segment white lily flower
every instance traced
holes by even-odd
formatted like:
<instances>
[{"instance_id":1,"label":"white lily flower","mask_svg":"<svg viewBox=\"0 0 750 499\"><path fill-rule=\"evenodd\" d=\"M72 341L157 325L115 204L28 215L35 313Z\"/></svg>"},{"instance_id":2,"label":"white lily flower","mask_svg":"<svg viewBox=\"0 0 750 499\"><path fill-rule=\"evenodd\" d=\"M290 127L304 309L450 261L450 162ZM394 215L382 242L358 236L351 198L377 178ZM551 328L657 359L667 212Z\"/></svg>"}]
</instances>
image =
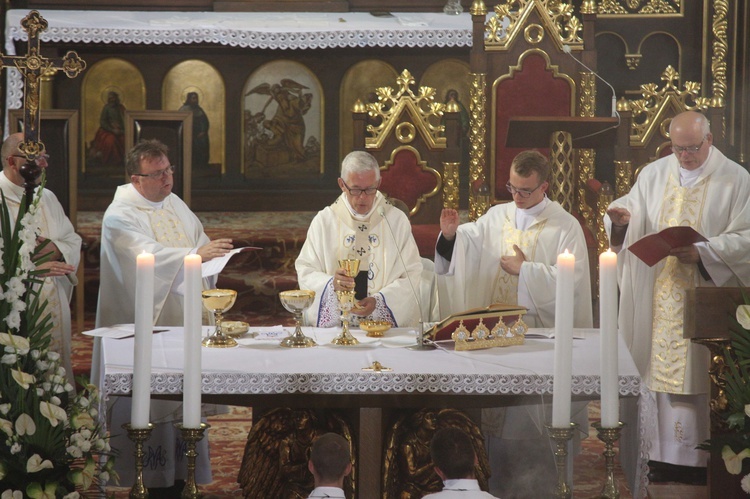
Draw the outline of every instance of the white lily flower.
<instances>
[{"instance_id":1,"label":"white lily flower","mask_svg":"<svg viewBox=\"0 0 750 499\"><path fill-rule=\"evenodd\" d=\"M13 378L23 389L28 389L31 384L35 383L36 380L34 376L19 370L14 369L10 369Z\"/></svg>"},{"instance_id":2,"label":"white lily flower","mask_svg":"<svg viewBox=\"0 0 750 499\"><path fill-rule=\"evenodd\" d=\"M23 337L19 335L14 335L7 333L0 333L0 345L8 346L12 346L16 348L15 349L28 352L30 345L28 338Z\"/></svg>"},{"instance_id":3,"label":"white lily flower","mask_svg":"<svg viewBox=\"0 0 750 499\"><path fill-rule=\"evenodd\" d=\"M12 437L13 435L13 426L11 421L4 419L0 419L0 431L4 432L8 437Z\"/></svg>"},{"instance_id":4,"label":"white lily flower","mask_svg":"<svg viewBox=\"0 0 750 499\"><path fill-rule=\"evenodd\" d=\"M727 470L730 474L737 475L741 473L743 459L750 456L750 449L746 448L738 454L734 453L730 446L725 445L722 450L722 456Z\"/></svg>"},{"instance_id":5,"label":"white lily flower","mask_svg":"<svg viewBox=\"0 0 750 499\"><path fill-rule=\"evenodd\" d=\"M39 454L35 454L29 458L26 465L26 470L30 473L34 473L42 470L43 469L52 469L53 465L50 460L43 460Z\"/></svg>"},{"instance_id":6,"label":"white lily flower","mask_svg":"<svg viewBox=\"0 0 750 499\"><path fill-rule=\"evenodd\" d=\"M15 428L17 433L22 436L25 435L34 435L36 431L36 426L32 418L27 414L23 412L17 419L15 423Z\"/></svg>"},{"instance_id":7,"label":"white lily flower","mask_svg":"<svg viewBox=\"0 0 750 499\"><path fill-rule=\"evenodd\" d=\"M40 411L43 416L49 420L51 425L55 428L60 421L67 421L67 415L64 409L58 406L54 405L49 402L44 401L40 403Z\"/></svg>"},{"instance_id":8,"label":"white lily flower","mask_svg":"<svg viewBox=\"0 0 750 499\"><path fill-rule=\"evenodd\" d=\"M736 311L736 319L744 329L750 329L750 305L739 305Z\"/></svg>"},{"instance_id":9,"label":"white lily flower","mask_svg":"<svg viewBox=\"0 0 750 499\"><path fill-rule=\"evenodd\" d=\"M748 494L750 494L750 474L748 474L743 477L741 481L741 487L744 492Z\"/></svg>"},{"instance_id":10,"label":"white lily flower","mask_svg":"<svg viewBox=\"0 0 750 499\"><path fill-rule=\"evenodd\" d=\"M0 499L23 499L23 492L19 490L14 490L8 489L4 491L3 492L1 496L0 494ZM0 476L1 479L4 476Z\"/></svg>"},{"instance_id":11,"label":"white lily flower","mask_svg":"<svg viewBox=\"0 0 750 499\"><path fill-rule=\"evenodd\" d=\"M7 415L11 407L11 405L10 403L6 403L4 404L0 404L0 414L5 415Z\"/></svg>"}]
</instances>

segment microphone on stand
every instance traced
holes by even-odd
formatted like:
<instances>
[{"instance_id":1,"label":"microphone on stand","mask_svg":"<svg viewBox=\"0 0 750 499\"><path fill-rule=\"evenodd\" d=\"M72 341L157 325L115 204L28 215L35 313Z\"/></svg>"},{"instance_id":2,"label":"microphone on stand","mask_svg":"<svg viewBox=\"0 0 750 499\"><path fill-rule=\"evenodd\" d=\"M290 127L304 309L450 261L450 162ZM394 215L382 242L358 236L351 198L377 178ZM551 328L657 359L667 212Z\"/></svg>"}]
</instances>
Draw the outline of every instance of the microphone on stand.
<instances>
[{"instance_id":1,"label":"microphone on stand","mask_svg":"<svg viewBox=\"0 0 750 499\"><path fill-rule=\"evenodd\" d=\"M601 133L612 128L615 128L620 125L621 119L619 114L617 111L617 102L615 88L606 80L573 55L570 45L563 45L563 52L567 54L580 65L582 66L590 72L597 78L606 84L612 90L611 107L611 117L618 117L618 123L613 127L582 137L577 137L578 139L595 135Z\"/></svg>"},{"instance_id":2,"label":"microphone on stand","mask_svg":"<svg viewBox=\"0 0 750 499\"><path fill-rule=\"evenodd\" d=\"M420 328L417 339L417 343L406 348L413 350L432 350L436 348L433 344L424 342L424 319L422 313L421 302L409 275L400 247L397 243L393 230L386 216L384 207L380 206L378 209L378 213L385 221L396 247L397 253L406 274L406 278L408 282L418 307L420 323Z\"/></svg>"}]
</instances>

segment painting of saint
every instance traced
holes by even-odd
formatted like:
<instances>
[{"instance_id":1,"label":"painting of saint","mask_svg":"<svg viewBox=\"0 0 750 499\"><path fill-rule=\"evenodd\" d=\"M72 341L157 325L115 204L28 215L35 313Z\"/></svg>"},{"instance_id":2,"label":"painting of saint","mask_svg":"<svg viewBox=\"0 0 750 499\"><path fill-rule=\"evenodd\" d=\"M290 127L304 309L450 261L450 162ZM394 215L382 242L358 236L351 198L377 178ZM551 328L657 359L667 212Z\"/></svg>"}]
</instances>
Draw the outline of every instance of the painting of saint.
<instances>
[{"instance_id":1,"label":"painting of saint","mask_svg":"<svg viewBox=\"0 0 750 499\"><path fill-rule=\"evenodd\" d=\"M244 154L243 169L246 177L287 177L302 174L316 174L322 171L321 118L321 91L319 82L304 66L282 60L282 65L265 72L262 67L246 83L244 94Z\"/></svg>"},{"instance_id":2,"label":"painting of saint","mask_svg":"<svg viewBox=\"0 0 750 499\"><path fill-rule=\"evenodd\" d=\"M187 94L185 102L179 109L179 111L189 111L193 114L192 145L192 166L194 170L199 169L207 169L209 165L210 144L209 139L209 120L207 114L199 104L199 96L197 92L192 91Z\"/></svg>"},{"instance_id":3,"label":"painting of saint","mask_svg":"<svg viewBox=\"0 0 750 499\"><path fill-rule=\"evenodd\" d=\"M100 113L99 126L93 140L89 144L87 152L87 164L93 167L115 167L120 168L124 163L125 144L124 139L124 124L125 106L121 103L119 93L109 90L106 102Z\"/></svg>"}]
</instances>

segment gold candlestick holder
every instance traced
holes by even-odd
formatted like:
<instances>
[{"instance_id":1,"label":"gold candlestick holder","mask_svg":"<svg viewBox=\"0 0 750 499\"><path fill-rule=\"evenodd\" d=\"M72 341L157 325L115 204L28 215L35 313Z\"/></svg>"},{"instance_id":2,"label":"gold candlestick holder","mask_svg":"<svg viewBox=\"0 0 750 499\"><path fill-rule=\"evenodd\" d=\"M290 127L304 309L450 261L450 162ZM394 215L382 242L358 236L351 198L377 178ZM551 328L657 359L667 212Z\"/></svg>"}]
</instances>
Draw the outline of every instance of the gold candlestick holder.
<instances>
[{"instance_id":1,"label":"gold candlestick holder","mask_svg":"<svg viewBox=\"0 0 750 499\"><path fill-rule=\"evenodd\" d=\"M198 489L195 477L196 459L198 454L196 450L196 443L201 440L206 429L210 428L210 425L202 422L198 428L185 428L182 423L176 423L175 427L180 430L182 439L186 443L187 471L186 483L181 494L181 499L200 499L202 496Z\"/></svg>"},{"instance_id":2,"label":"gold candlestick holder","mask_svg":"<svg viewBox=\"0 0 750 499\"><path fill-rule=\"evenodd\" d=\"M592 424L597 432L597 436L605 445L605 450L603 454L605 458L605 467L606 479L600 497L603 499L619 499L620 495L618 485L614 477L615 457L614 445L619 439L624 423L619 422L617 427L608 428L602 427L600 422Z\"/></svg>"},{"instance_id":3,"label":"gold candlestick holder","mask_svg":"<svg viewBox=\"0 0 750 499\"><path fill-rule=\"evenodd\" d=\"M572 438L578 426L576 423L570 423L569 426L557 428L550 425L546 425L549 436L555 443L555 457L557 473L557 484L555 490L554 497L558 498L569 499L572 497L572 490L567 481L567 467L568 443Z\"/></svg>"},{"instance_id":4,"label":"gold candlestick holder","mask_svg":"<svg viewBox=\"0 0 750 499\"><path fill-rule=\"evenodd\" d=\"M147 428L133 428L129 422L121 426L127 431L128 437L135 445L134 455L135 459L135 478L134 483L129 493L129 498L134 499L144 499L149 497L148 491L143 482L143 460L144 456L143 447L144 442L148 440L155 425L149 423Z\"/></svg>"}]
</instances>

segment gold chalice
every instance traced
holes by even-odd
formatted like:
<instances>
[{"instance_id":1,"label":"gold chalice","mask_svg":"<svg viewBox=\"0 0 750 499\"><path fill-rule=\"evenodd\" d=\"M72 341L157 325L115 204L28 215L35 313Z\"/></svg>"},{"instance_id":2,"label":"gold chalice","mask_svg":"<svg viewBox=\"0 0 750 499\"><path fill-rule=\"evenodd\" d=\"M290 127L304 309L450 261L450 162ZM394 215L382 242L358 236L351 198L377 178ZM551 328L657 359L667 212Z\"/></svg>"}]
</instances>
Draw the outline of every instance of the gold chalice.
<instances>
[{"instance_id":1,"label":"gold chalice","mask_svg":"<svg viewBox=\"0 0 750 499\"><path fill-rule=\"evenodd\" d=\"M202 344L207 347L220 348L227 348L236 346L237 342L232 338L225 335L221 325L223 313L227 311L234 305L237 294L236 290L222 289L210 289L202 292L202 299L204 307L214 313L216 328L214 334L203 340Z\"/></svg>"},{"instance_id":2,"label":"gold chalice","mask_svg":"<svg viewBox=\"0 0 750 499\"><path fill-rule=\"evenodd\" d=\"M332 340L332 344L343 346L349 346L356 345L360 342L356 338L352 336L349 330L349 317L351 309L354 307L355 297L355 292L353 288L352 290L346 290L336 291L341 311L342 329L342 333ZM339 267L345 270L347 276L354 278L359 274L360 260L356 259L338 259Z\"/></svg>"},{"instance_id":3,"label":"gold chalice","mask_svg":"<svg viewBox=\"0 0 750 499\"><path fill-rule=\"evenodd\" d=\"M310 290L291 290L287 291L283 291L279 293L280 300L285 309L290 312L295 316L296 326L294 333L281 341L280 346L291 348L303 348L316 346L316 342L312 338L305 336L301 329L302 314L304 310L311 306L315 297L315 292Z\"/></svg>"}]
</instances>

